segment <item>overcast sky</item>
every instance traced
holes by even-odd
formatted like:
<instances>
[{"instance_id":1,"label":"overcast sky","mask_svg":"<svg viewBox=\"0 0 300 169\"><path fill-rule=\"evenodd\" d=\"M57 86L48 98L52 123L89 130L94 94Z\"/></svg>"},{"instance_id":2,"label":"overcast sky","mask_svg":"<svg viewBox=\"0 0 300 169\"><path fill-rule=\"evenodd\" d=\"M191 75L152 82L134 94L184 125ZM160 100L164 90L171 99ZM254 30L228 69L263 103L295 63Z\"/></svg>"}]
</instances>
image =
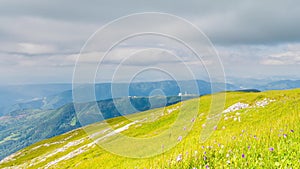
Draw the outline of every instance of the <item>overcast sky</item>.
<instances>
[{"instance_id":1,"label":"overcast sky","mask_svg":"<svg viewBox=\"0 0 300 169\"><path fill-rule=\"evenodd\" d=\"M49 1L39 0L0 0L0 84L25 83L71 82L76 58L88 38L96 31L107 23L120 17L134 13L149 12L158 12L169 13L184 18L195 25L206 34L216 48L221 59L227 76L260 78L280 76L288 78L299 78L300 64L300 1L294 0L277 1L271 0L253 2L253 0L237 1L210 1L202 2L198 0L181 1L171 0L158 1L152 0L131 0L117 1L113 0L105 1L53 0ZM135 71L144 67L149 63L153 66L159 64L167 68L174 67L174 61L171 56L175 55L169 47L170 52L156 50L149 52L143 52L139 55L146 55L140 61L138 56L127 62L118 77L123 77L127 74L126 70ZM101 73L110 76L115 69L109 66L121 61L120 56L124 56L129 53L135 55L137 50L157 47L147 43L151 38L147 37L143 40L139 39L131 43L128 42L114 51L105 63L108 69L103 69ZM183 60L191 66L197 67L197 62L183 56ZM178 27L169 25L169 31L178 31ZM129 29L133 25L128 24L119 29ZM202 77L200 71L195 73L198 79ZM109 77L102 76L102 80L108 80ZM177 49L176 54L185 52ZM165 48L163 44L159 44L160 48ZM163 22L156 26L164 26ZM112 30L112 34L116 33Z\"/></svg>"}]
</instances>

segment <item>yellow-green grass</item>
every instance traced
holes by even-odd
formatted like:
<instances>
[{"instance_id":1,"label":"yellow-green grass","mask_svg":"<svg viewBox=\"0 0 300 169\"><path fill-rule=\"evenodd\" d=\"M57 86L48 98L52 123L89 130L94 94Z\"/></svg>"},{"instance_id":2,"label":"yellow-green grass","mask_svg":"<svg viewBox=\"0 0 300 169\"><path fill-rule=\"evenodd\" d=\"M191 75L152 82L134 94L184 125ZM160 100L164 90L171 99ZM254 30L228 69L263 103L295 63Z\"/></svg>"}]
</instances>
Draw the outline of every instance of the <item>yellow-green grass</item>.
<instances>
[{"instance_id":1,"label":"yellow-green grass","mask_svg":"<svg viewBox=\"0 0 300 169\"><path fill-rule=\"evenodd\" d=\"M73 158L61 161L54 165L48 166L51 168L103 168L107 169L114 168L139 168L143 169L166 168L263 168L300 168L300 93L300 89L292 89L294 90L276 91L270 91L258 93L230 92L226 92L226 100L225 109L230 106L238 102L247 103L252 107L224 114L220 112L221 118L216 129L210 137L204 142L200 142L200 135L208 113L210 108L212 95L208 95L197 99L193 99L164 108L150 110L145 112L130 115L126 117L120 117L106 120L114 129L124 126L134 120L149 118L142 125L136 124L121 133L128 136L142 138L148 138L157 135L166 130L175 122L178 115L178 111L160 116L164 112L168 109L183 105L186 106L183 113L188 113L194 110L200 102L200 106L191 130L185 130L189 134L179 142L174 148L154 157L146 158L129 158L115 155L102 149L98 146L92 146ZM105 126L103 122L85 126L85 130L79 129L67 133L32 145L18 152L13 159L5 163L0 164L0 168L16 166L14 167L35 168L44 167L49 163L93 141L88 137L84 130L94 133L105 130ZM46 155L69 143L79 139L85 139L80 144L70 147L66 150L45 159ZM263 107L254 107L255 103L266 98L274 101ZM62 141L67 138L69 139L61 143L48 146L43 146L37 149L34 148L44 144ZM133 145L119 145L120 148L125 149ZM38 158L45 161L31 161ZM233 119L239 116L241 121Z\"/></svg>"}]
</instances>

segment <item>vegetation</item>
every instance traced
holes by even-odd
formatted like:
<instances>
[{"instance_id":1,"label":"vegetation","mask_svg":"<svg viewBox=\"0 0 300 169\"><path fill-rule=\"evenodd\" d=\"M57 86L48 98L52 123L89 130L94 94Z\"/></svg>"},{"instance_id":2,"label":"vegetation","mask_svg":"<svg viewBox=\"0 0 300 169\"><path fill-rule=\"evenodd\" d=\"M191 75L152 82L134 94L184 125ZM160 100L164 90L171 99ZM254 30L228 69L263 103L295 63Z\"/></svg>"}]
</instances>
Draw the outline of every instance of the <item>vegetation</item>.
<instances>
[{"instance_id":1,"label":"vegetation","mask_svg":"<svg viewBox=\"0 0 300 169\"><path fill-rule=\"evenodd\" d=\"M176 140L177 145L173 148L169 150L164 150L162 146L161 154L146 158L129 158L113 154L91 143L93 141L86 133L98 135L96 138L100 138L109 133L105 122L96 123L32 145L20 151L5 159L0 163L0 167L37 168L41 167L48 168L145 168L189 168L193 169L208 168L300 168L300 124L299 126L300 118L300 89L294 89L283 91L270 91L258 93L254 92L249 93L243 92L226 92L226 103L225 107L227 111L219 112L218 116L220 120L217 126L213 126L214 133L203 143L200 139L200 135L208 126L208 120L207 119L210 108L212 97L211 95L178 103L164 108L155 109L144 112L111 119L106 121L112 128L119 129L135 121L147 118L147 120L137 122L121 132L122 134L133 137L144 138L149 138L161 134L173 125L179 115L179 110L186 114L196 109L198 114L188 122L193 126L190 128L182 128L173 131L175 135L184 132L188 135ZM121 144L117 148L124 149L129 149L139 145ZM237 106L236 110L230 108L238 103L244 106L243 109ZM115 138L111 136L105 141L111 141ZM200 104L199 110L194 108ZM171 109L175 111L167 113Z\"/></svg>"},{"instance_id":2,"label":"vegetation","mask_svg":"<svg viewBox=\"0 0 300 169\"><path fill-rule=\"evenodd\" d=\"M182 98L178 96L163 97L159 96L154 96L150 98L146 97L140 97L130 98L130 101L133 105L135 109L129 109L130 105L126 104L123 104L127 97L113 100L111 99L98 101L98 106L102 112L103 118L99 118L99 113L94 111L94 104L88 103L82 103L81 105L84 109L76 114L73 104L67 104L57 109L51 110L30 109L14 111L5 116L0 117L0 160L6 156L32 144L47 138L50 138L78 128L82 126L75 115L86 118L84 126L85 125L93 123L114 117L121 116L121 113L125 114L131 114L139 111L143 111L176 103L183 100L192 98L196 96L187 96ZM120 113L118 110L124 110Z\"/></svg>"}]
</instances>

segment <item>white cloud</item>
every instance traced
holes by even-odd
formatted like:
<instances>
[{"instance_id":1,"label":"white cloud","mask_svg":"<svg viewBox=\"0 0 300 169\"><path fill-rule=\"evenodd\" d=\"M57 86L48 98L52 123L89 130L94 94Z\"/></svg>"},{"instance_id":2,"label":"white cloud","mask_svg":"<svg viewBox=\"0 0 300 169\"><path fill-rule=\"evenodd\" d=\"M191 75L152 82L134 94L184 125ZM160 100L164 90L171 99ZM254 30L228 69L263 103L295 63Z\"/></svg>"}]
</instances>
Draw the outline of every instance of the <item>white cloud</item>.
<instances>
[{"instance_id":1,"label":"white cloud","mask_svg":"<svg viewBox=\"0 0 300 169\"><path fill-rule=\"evenodd\" d=\"M18 47L16 50L21 53L32 54L40 54L51 53L58 52L56 47L52 45L41 44L27 43L20 43L19 42Z\"/></svg>"},{"instance_id":2,"label":"white cloud","mask_svg":"<svg viewBox=\"0 0 300 169\"><path fill-rule=\"evenodd\" d=\"M105 23L122 16L137 12L154 11L162 11L180 16L189 20L203 30L217 47L227 73L242 76L265 72L271 75L281 73L298 72L300 49L299 36L300 22L294 22L300 19L298 2L280 2L266 1L253 3L249 0L238 2L234 1L218 2L209 1L205 2L196 0L189 3L171 0L156 2L149 1L137 2L111 2L92 1L88 3L84 2L76 2L64 1L53 1L38 3L34 0L27 0L25 4L14 0L3 0L0 6L0 66L1 72L6 72L5 77L15 78L32 76L37 77L46 75L58 79L71 78L71 74L63 77L64 72L72 72L77 55L84 43L93 33ZM142 41L113 51L104 63L108 66L119 64L124 57L132 54L143 47L159 47L173 52L170 46L180 49L174 53L181 52L181 47L171 43L163 43L159 42L157 46L148 46L147 42L151 41L153 37L147 38L143 36ZM123 65L129 68L149 65L171 65L179 62L173 57L166 57L164 52L155 51L155 52L143 52L143 58L137 54L128 59ZM157 28L176 34L182 32L185 28L171 22L153 25ZM81 58L82 63L88 68L91 64L97 64L102 53L92 52ZM108 39L113 35L117 35L124 30L132 30L132 26L138 24L134 22L109 30L106 35ZM181 53L181 58L190 66L198 67L203 64L192 58L186 57ZM215 61L206 56L204 60L204 65L210 65L215 66ZM189 40L195 40L194 33L191 32L183 35ZM154 27L146 20L140 23L149 28ZM95 44L96 49L100 47Z\"/></svg>"},{"instance_id":3,"label":"white cloud","mask_svg":"<svg viewBox=\"0 0 300 169\"><path fill-rule=\"evenodd\" d=\"M288 51L286 52L278 53L269 55L269 56L264 59L261 60L261 64L266 65L296 65L300 64L300 51Z\"/></svg>"}]
</instances>

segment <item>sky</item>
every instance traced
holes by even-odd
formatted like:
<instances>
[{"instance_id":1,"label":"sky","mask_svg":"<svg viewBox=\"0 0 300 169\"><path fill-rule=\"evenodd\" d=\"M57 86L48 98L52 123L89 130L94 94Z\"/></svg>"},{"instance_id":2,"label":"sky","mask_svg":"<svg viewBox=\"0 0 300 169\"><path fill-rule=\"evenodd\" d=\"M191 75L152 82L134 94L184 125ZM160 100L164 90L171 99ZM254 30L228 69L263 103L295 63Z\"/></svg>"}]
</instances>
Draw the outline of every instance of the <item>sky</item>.
<instances>
[{"instance_id":1,"label":"sky","mask_svg":"<svg viewBox=\"0 0 300 169\"><path fill-rule=\"evenodd\" d=\"M194 25L205 34L215 48L220 58L226 77L263 78L279 77L289 79L300 79L299 73L300 69L300 1L292 0L278 1L270 0L254 2L250 0L238 1L207 1L191 0L187 1L171 0L158 1L134 0L117 1L113 0L106 1L54 0L50 1L40 0L0 0L0 84L45 83L68 83L72 82L75 64L80 52L87 41L97 30L112 21L124 16L136 13L155 12L168 13L185 19ZM119 45L101 65L96 78L105 81L111 81L113 74L117 72L114 80L124 81L136 78L145 79L146 76L151 79L159 80L169 76L168 71L179 75L171 78L179 79L192 78L183 73L189 69L178 69L178 67L190 67L196 78L206 78L204 67L216 67L216 60L205 60L201 63L191 57L187 57L188 52L170 39L152 36L141 36ZM81 54L82 64L86 71L93 65L98 64L98 52L88 51L93 54L93 58ZM116 35L118 31L131 30L134 23L126 22L120 27L109 31L106 38ZM162 22L154 26L161 27L171 32L180 32L182 27ZM143 69L149 65L154 67L142 76ZM165 68L166 72L156 71L155 67ZM175 55L179 55L184 62L179 62ZM123 62L123 58L128 55L133 56ZM195 40L192 35L187 35L190 41ZM147 24L147 20L138 22ZM80 72L84 76L87 72Z\"/></svg>"}]
</instances>

